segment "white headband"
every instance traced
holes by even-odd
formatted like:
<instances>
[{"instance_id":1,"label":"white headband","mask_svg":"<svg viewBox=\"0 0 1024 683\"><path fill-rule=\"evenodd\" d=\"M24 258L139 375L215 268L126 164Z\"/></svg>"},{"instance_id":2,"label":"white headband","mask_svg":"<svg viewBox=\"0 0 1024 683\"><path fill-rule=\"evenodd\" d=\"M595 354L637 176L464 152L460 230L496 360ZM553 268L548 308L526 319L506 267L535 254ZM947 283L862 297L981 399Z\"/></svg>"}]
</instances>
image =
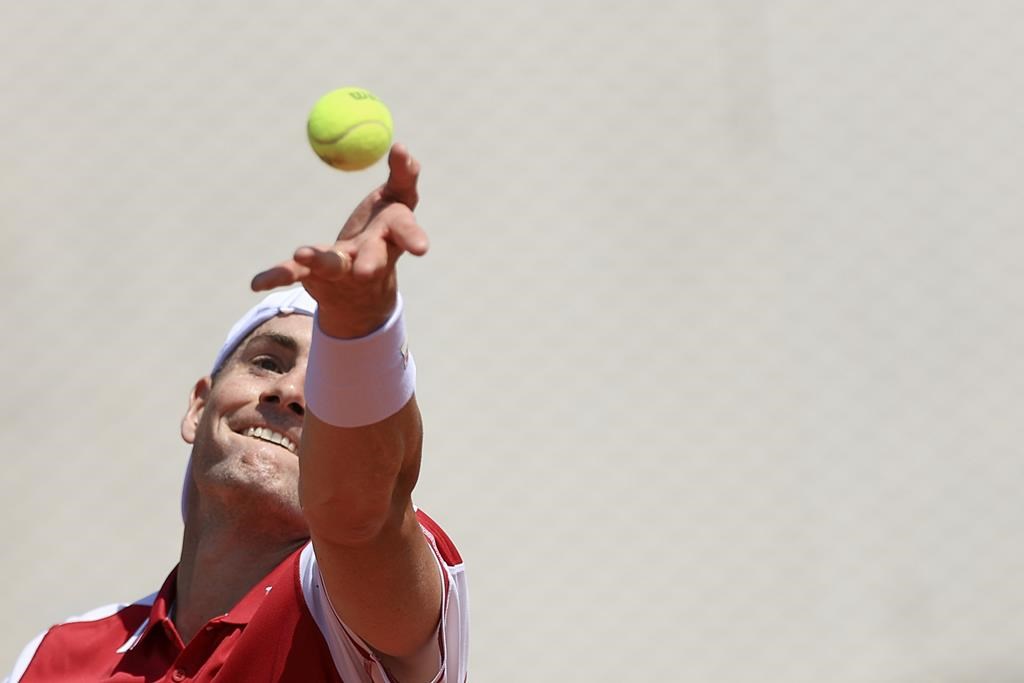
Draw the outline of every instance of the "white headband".
<instances>
[{"instance_id":1,"label":"white headband","mask_svg":"<svg viewBox=\"0 0 1024 683\"><path fill-rule=\"evenodd\" d=\"M216 373L239 344L254 330L263 323L278 315L287 315L296 313L311 316L315 314L317 303L302 286L286 290L273 292L257 304L238 320L230 330L214 362L212 372Z\"/></svg>"}]
</instances>

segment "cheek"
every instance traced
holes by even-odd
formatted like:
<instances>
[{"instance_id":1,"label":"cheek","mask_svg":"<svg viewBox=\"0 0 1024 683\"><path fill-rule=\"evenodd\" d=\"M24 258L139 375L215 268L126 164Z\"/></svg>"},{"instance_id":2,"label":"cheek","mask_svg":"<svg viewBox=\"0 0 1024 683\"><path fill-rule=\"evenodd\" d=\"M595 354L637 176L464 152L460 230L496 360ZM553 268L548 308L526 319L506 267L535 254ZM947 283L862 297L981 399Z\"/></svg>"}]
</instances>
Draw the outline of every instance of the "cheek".
<instances>
[{"instance_id":1,"label":"cheek","mask_svg":"<svg viewBox=\"0 0 1024 683\"><path fill-rule=\"evenodd\" d=\"M199 408L195 415L197 435L209 436L217 430L216 424L224 418L228 418L252 402L257 393L251 386L247 387L236 381L226 381L221 385L216 385L211 391L205 404Z\"/></svg>"},{"instance_id":2,"label":"cheek","mask_svg":"<svg viewBox=\"0 0 1024 683\"><path fill-rule=\"evenodd\" d=\"M218 413L228 411L258 399L259 389L256 382L250 380L245 377L231 376L215 384L210 394L206 408L206 412L213 412Z\"/></svg>"}]
</instances>

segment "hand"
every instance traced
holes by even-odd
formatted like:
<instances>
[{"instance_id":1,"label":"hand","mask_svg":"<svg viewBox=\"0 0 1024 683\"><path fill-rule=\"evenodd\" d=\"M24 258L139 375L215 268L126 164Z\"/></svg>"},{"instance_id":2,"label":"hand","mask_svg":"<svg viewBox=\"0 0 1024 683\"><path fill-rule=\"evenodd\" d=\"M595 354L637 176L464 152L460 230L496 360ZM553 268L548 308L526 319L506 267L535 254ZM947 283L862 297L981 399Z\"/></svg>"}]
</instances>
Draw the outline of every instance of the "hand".
<instances>
[{"instance_id":1,"label":"hand","mask_svg":"<svg viewBox=\"0 0 1024 683\"><path fill-rule=\"evenodd\" d=\"M320 328L327 334L341 338L364 336L383 324L394 309L397 286L395 267L398 258L405 252L420 256L427 252L429 245L427 236L412 214L419 200L417 187L420 165L401 144L391 148L388 160L390 171L387 181L367 196L354 210L332 245L299 247L290 259L256 275L251 284L253 291L263 291L300 282L318 302Z\"/></svg>"}]
</instances>

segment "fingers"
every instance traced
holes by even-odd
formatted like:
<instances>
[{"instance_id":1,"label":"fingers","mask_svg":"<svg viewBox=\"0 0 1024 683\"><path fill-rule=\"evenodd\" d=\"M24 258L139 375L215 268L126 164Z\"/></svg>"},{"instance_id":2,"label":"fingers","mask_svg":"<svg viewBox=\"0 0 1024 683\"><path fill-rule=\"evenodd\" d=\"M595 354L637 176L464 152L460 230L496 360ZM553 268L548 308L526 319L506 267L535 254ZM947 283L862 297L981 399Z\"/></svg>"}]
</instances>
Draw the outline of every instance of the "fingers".
<instances>
[{"instance_id":1,"label":"fingers","mask_svg":"<svg viewBox=\"0 0 1024 683\"><path fill-rule=\"evenodd\" d=\"M296 262L310 270L309 275L330 281L335 281L345 276L352 269L352 259L348 254L337 248L328 248L307 246L298 248L293 257Z\"/></svg>"},{"instance_id":2,"label":"fingers","mask_svg":"<svg viewBox=\"0 0 1024 683\"><path fill-rule=\"evenodd\" d=\"M380 237L403 251L418 256L426 254L429 248L429 240L427 234L418 223L413 213L401 204L395 204L382 211L371 226L371 231L379 231Z\"/></svg>"},{"instance_id":3,"label":"fingers","mask_svg":"<svg viewBox=\"0 0 1024 683\"><path fill-rule=\"evenodd\" d=\"M318 278L329 281L339 280L351 271L352 259L346 254L330 248L305 246L296 250L293 259L281 263L257 274L251 281L252 291L264 291L305 281L310 278Z\"/></svg>"},{"instance_id":4,"label":"fingers","mask_svg":"<svg viewBox=\"0 0 1024 683\"><path fill-rule=\"evenodd\" d=\"M352 273L355 277L363 279L377 277L393 266L402 253L407 252L417 256L423 256L429 249L429 241L425 232L419 225L411 212L404 205L396 204L386 208L377 216L369 229L345 247L353 257Z\"/></svg>"},{"instance_id":5,"label":"fingers","mask_svg":"<svg viewBox=\"0 0 1024 683\"><path fill-rule=\"evenodd\" d=\"M385 272L392 260L390 256L387 242L382 239L372 239L366 241L361 245L353 263L352 270L355 277L362 279L372 279Z\"/></svg>"},{"instance_id":6,"label":"fingers","mask_svg":"<svg viewBox=\"0 0 1024 683\"><path fill-rule=\"evenodd\" d=\"M415 209L418 203L418 191L417 187L420 170L420 165L402 144L396 143L391 149L388 160L390 171L389 176L381 191L382 198L388 201L394 201L405 205L411 210Z\"/></svg>"},{"instance_id":7,"label":"fingers","mask_svg":"<svg viewBox=\"0 0 1024 683\"><path fill-rule=\"evenodd\" d=\"M254 276L250 284L252 291L264 291L294 284L309 275L309 269L291 261L283 263L261 272Z\"/></svg>"},{"instance_id":8,"label":"fingers","mask_svg":"<svg viewBox=\"0 0 1024 683\"><path fill-rule=\"evenodd\" d=\"M372 279L393 268L396 260L404 251L421 257L429 250L429 240L412 213L418 203L418 180L421 166L402 144L395 144L390 151L388 161L390 171L387 181L363 200L352 213L333 247L299 247L291 259L259 273L252 279L251 286L254 291L262 291L312 280L336 282L352 276L358 279Z\"/></svg>"},{"instance_id":9,"label":"fingers","mask_svg":"<svg viewBox=\"0 0 1024 683\"><path fill-rule=\"evenodd\" d=\"M417 187L420 170L420 165L402 144L395 144L391 149L388 160L390 171L386 182L365 197L350 215L338 235L338 240L351 240L366 231L379 213L389 205L397 204L406 207L411 211L415 209L418 203L418 191Z\"/></svg>"}]
</instances>

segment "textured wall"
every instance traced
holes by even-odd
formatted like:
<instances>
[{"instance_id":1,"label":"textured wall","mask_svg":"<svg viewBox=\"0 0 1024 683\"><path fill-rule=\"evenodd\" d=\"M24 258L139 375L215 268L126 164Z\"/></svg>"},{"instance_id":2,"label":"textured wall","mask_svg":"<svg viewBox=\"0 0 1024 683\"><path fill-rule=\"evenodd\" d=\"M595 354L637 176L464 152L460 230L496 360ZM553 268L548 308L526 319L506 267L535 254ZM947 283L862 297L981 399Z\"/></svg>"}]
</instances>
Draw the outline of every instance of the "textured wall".
<instances>
[{"instance_id":1,"label":"textured wall","mask_svg":"<svg viewBox=\"0 0 1024 683\"><path fill-rule=\"evenodd\" d=\"M0 591L0 669L38 631L65 616L154 591L177 557L178 483L187 452L176 431L191 384L205 370L231 321L253 301L247 278L301 244L326 240L384 170L342 175L317 162L304 141L305 114L320 93L345 84L368 86L392 106L398 133L424 165L421 220L433 237L432 253L402 270L427 428L427 461L416 500L449 528L469 562L474 618L472 668L475 681L666 681L732 683L1008 682L1024 680L1024 600L1021 485L1024 199L1021 193L1024 7L1004 1L751 0L607 3L69 2L0 5L0 273L5 381L0 413L7 446L0 486L5 561Z\"/></svg>"}]
</instances>

